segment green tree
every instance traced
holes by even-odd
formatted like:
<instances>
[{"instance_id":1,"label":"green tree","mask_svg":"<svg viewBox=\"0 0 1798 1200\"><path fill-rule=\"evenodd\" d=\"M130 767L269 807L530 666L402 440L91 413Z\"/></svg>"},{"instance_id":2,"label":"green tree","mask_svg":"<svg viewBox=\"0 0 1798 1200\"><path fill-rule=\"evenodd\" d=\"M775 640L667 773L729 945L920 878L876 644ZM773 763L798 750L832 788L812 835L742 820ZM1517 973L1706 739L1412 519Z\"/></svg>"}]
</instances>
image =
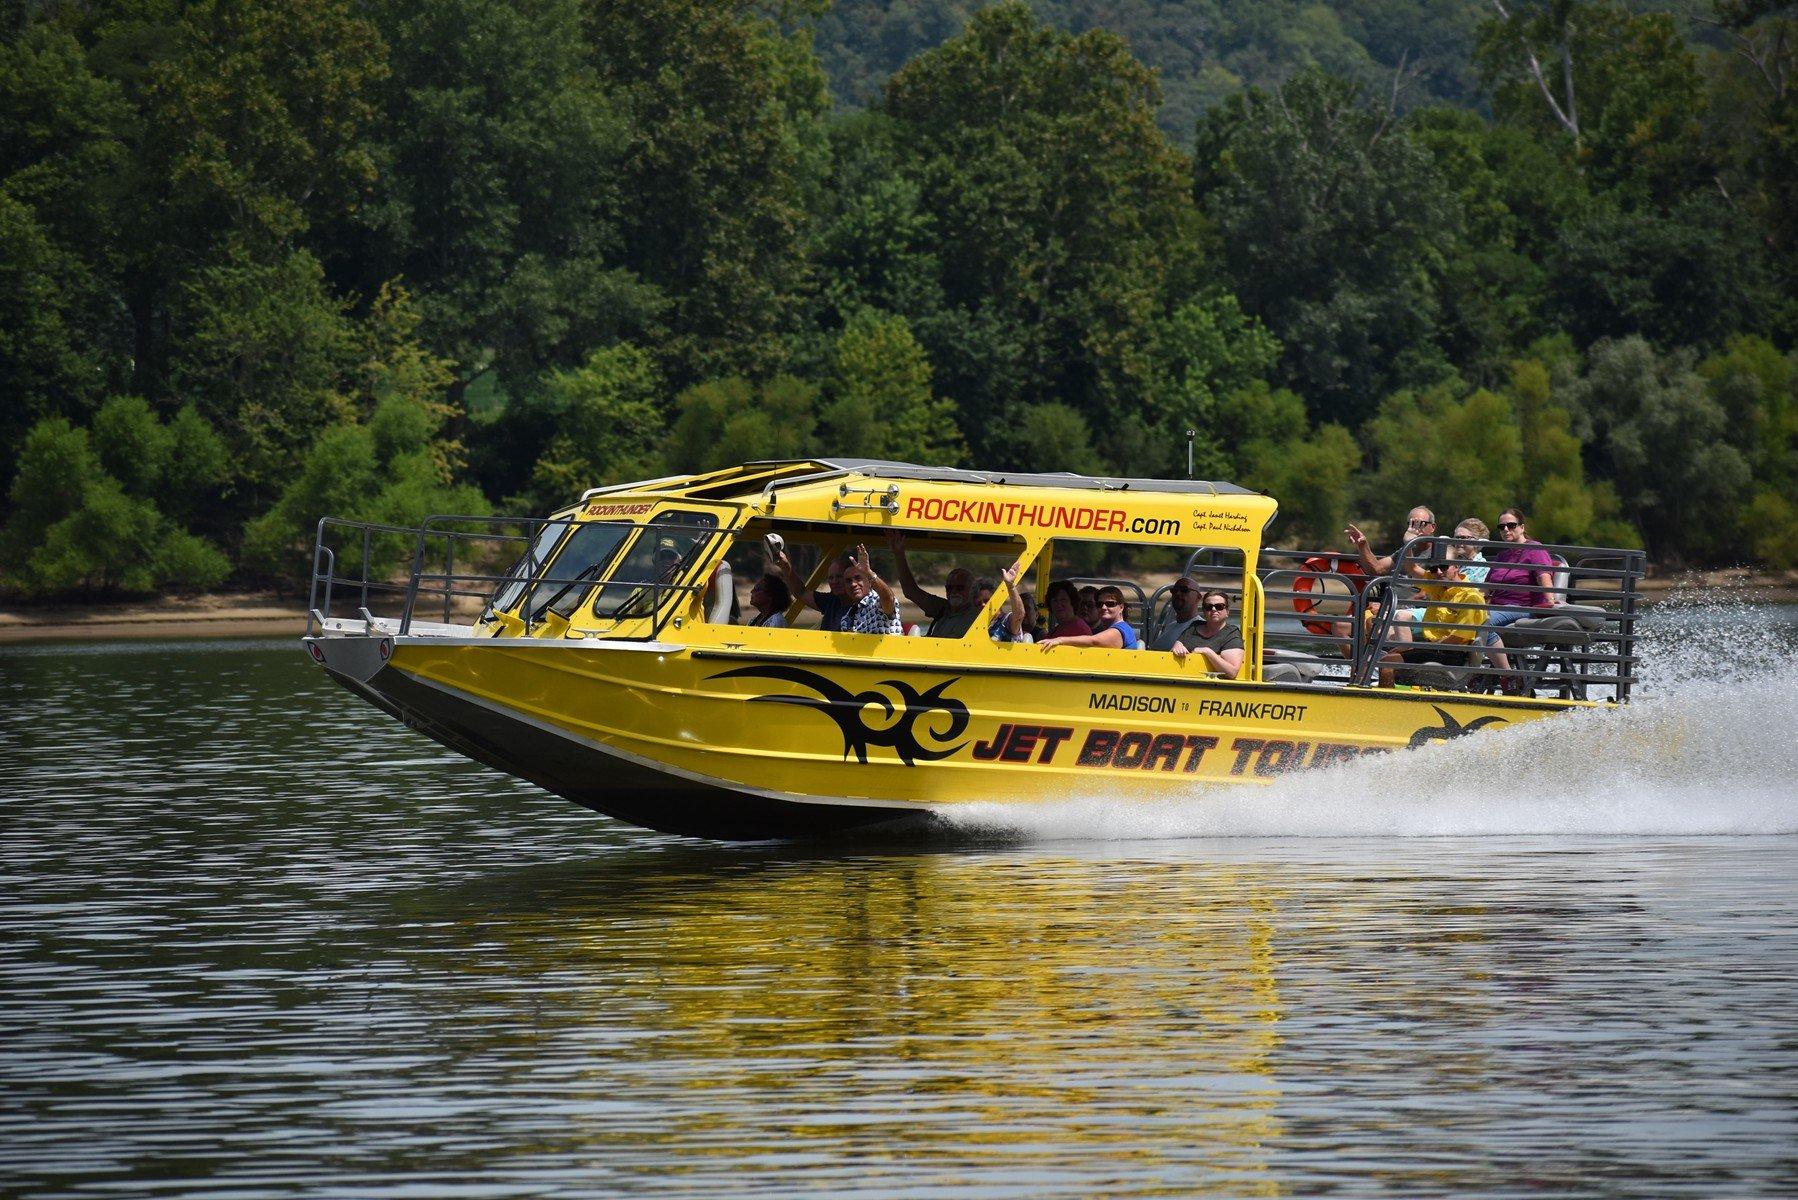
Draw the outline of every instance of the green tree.
<instances>
[{"instance_id":1,"label":"green tree","mask_svg":"<svg viewBox=\"0 0 1798 1200\"><path fill-rule=\"evenodd\" d=\"M1711 193L1700 192L1682 200L1666 212L1618 210L1605 204L1588 217L1564 227L1550 273L1555 318L1581 344L1639 334L1662 347L1718 345L1733 333L1762 330L1775 308L1775 284L1756 232L1736 210Z\"/></svg>"},{"instance_id":2,"label":"green tree","mask_svg":"<svg viewBox=\"0 0 1798 1200\"><path fill-rule=\"evenodd\" d=\"M1650 551L1658 558L1709 562L1730 555L1738 540L1739 509L1747 501L1752 479L1747 459L1726 437L1727 418L1684 352L1661 356L1641 337L1596 344L1590 351L1584 375L1568 389L1568 401L1601 473L1615 483L1624 514L1640 529Z\"/></svg>"},{"instance_id":3,"label":"green tree","mask_svg":"<svg viewBox=\"0 0 1798 1200\"><path fill-rule=\"evenodd\" d=\"M440 416L404 397L394 395L380 401L367 419L327 427L311 444L272 506L245 525L241 556L242 565L265 578L283 582L303 579L310 567L309 552L319 516L326 515L403 526L416 524L429 514L450 513L485 515L491 508L476 489L453 483L438 463L431 444L440 432ZM375 557L389 562L405 547L390 537L375 547Z\"/></svg>"},{"instance_id":4,"label":"green tree","mask_svg":"<svg viewBox=\"0 0 1798 1200\"><path fill-rule=\"evenodd\" d=\"M26 595L146 593L157 589L194 590L216 586L228 573L229 563L216 548L164 515L157 506L157 490L178 472L177 439L151 415L141 399L115 397L97 412L92 435L60 418L45 418L28 432L10 493L12 512L0 534L0 567L10 588ZM107 470L110 463L127 472L124 483Z\"/></svg>"},{"instance_id":5,"label":"green tree","mask_svg":"<svg viewBox=\"0 0 1798 1200\"><path fill-rule=\"evenodd\" d=\"M819 437L823 450L831 456L869 457L949 466L960 464L965 450L952 403L932 394L930 364L903 318L866 309L851 320L838 337L825 392L827 399L819 414Z\"/></svg>"},{"instance_id":6,"label":"green tree","mask_svg":"<svg viewBox=\"0 0 1798 1200\"><path fill-rule=\"evenodd\" d=\"M1671 202L1702 178L1706 165L1699 138L1705 93L1695 60L1669 13L1633 13L1615 0L1507 0L1482 30L1477 60L1494 96L1494 107L1500 119L1569 146L1576 158L1607 189L1619 189L1628 206Z\"/></svg>"},{"instance_id":7,"label":"green tree","mask_svg":"<svg viewBox=\"0 0 1798 1200\"><path fill-rule=\"evenodd\" d=\"M1231 288L1248 312L1262 320L1285 349L1278 379L1305 395L1315 414L1356 424L1366 417L1373 398L1404 384L1428 383L1447 370L1437 343L1441 281L1461 223L1459 208L1426 149L1407 133L1392 113L1370 105L1356 85L1307 71L1272 94L1252 91L1236 96L1201 123L1195 160L1200 204L1217 225L1223 262Z\"/></svg>"},{"instance_id":8,"label":"green tree","mask_svg":"<svg viewBox=\"0 0 1798 1200\"><path fill-rule=\"evenodd\" d=\"M1167 474L1180 467L1186 429L1195 430L1193 470L1199 477L1229 472L1231 456L1226 444L1235 445L1240 437L1253 434L1228 420L1219 410L1220 399L1265 381L1282 354L1279 343L1258 320L1245 314L1234 296L1217 291L1180 306L1155 325L1151 347L1152 367L1143 412L1143 437L1162 449L1157 457L1146 455L1141 474Z\"/></svg>"},{"instance_id":9,"label":"green tree","mask_svg":"<svg viewBox=\"0 0 1798 1200\"><path fill-rule=\"evenodd\" d=\"M746 461L802 458L811 453L819 392L814 385L790 376L776 376L758 386L740 376L708 381L686 389L675 401L676 415L662 453L669 468L680 471L709 471Z\"/></svg>"},{"instance_id":10,"label":"green tree","mask_svg":"<svg viewBox=\"0 0 1798 1200\"><path fill-rule=\"evenodd\" d=\"M1042 404L1020 406L1013 411L1013 418L992 432L988 442L993 456L992 465L998 469L1040 472L1069 471L1086 474L1099 474L1103 467L1093 446L1090 429L1084 416L1071 406L1056 401Z\"/></svg>"},{"instance_id":11,"label":"green tree","mask_svg":"<svg viewBox=\"0 0 1798 1200\"><path fill-rule=\"evenodd\" d=\"M958 402L975 455L984 461L999 452L1000 426L1016 422L1013 404L1054 401L1071 405L1097 427L1115 404L1134 404L1148 375L1154 323L1197 279L1196 218L1186 186L1184 162L1154 125L1160 96L1154 78L1116 37L1096 30L1074 37L1048 29L1013 1L978 12L959 36L908 63L887 85L883 109L890 119L902 175L917 187L917 228L929 230L944 308L941 313L910 311L896 298L873 298L876 306L905 315L931 356L937 386Z\"/></svg>"},{"instance_id":12,"label":"green tree","mask_svg":"<svg viewBox=\"0 0 1798 1200\"><path fill-rule=\"evenodd\" d=\"M803 31L787 34L747 6L714 4L704 0L584 0L586 39L600 83L630 117L616 193L625 199L618 214L619 264L668 298L657 355L666 376L678 384L731 371L761 372L780 367L786 347L780 337L796 314L804 264L797 254L808 194L822 170L826 85Z\"/></svg>"},{"instance_id":13,"label":"green tree","mask_svg":"<svg viewBox=\"0 0 1798 1200\"><path fill-rule=\"evenodd\" d=\"M117 218L128 161L129 108L117 87L94 73L75 37L38 19L0 42L0 395L0 488L10 480L26 430L46 415L83 420L108 388L122 385L130 365L116 304Z\"/></svg>"},{"instance_id":14,"label":"green tree","mask_svg":"<svg viewBox=\"0 0 1798 1200\"><path fill-rule=\"evenodd\" d=\"M1452 529L1452 522L1475 515L1495 524L1499 510L1518 501L1524 470L1523 442L1511 405L1505 397L1480 388L1459 400L1454 384L1444 384L1420 391L1401 391L1386 398L1368 429L1377 464L1369 481L1371 498L1395 513L1415 504L1425 504L1438 512L1442 529Z\"/></svg>"},{"instance_id":15,"label":"green tree","mask_svg":"<svg viewBox=\"0 0 1798 1200\"><path fill-rule=\"evenodd\" d=\"M1303 399L1287 389L1273 389L1258 380L1220 397L1215 428L1225 455L1224 472L1234 481L1278 498L1281 507L1270 537L1300 547L1336 545L1345 522L1352 479L1363 457L1349 430L1333 422L1312 428Z\"/></svg>"},{"instance_id":16,"label":"green tree","mask_svg":"<svg viewBox=\"0 0 1798 1200\"><path fill-rule=\"evenodd\" d=\"M358 336L345 302L330 292L317 259L302 249L268 264L239 251L223 263L202 269L182 288L173 315L180 336L172 368L173 383L224 435L250 508L266 505L292 475L301 456L325 428L357 417L346 383L358 360Z\"/></svg>"},{"instance_id":17,"label":"green tree","mask_svg":"<svg viewBox=\"0 0 1798 1200\"><path fill-rule=\"evenodd\" d=\"M646 334L665 301L623 264L629 115L616 88L601 80L585 37L579 0L555 0L523 6L452 0L386 1L369 10L391 48L391 72L375 93L381 103L368 140L380 170L367 205L343 212L330 234L328 259L333 273L365 295L402 276L417 299L425 342L456 365L459 386L490 367L507 393L526 394L546 369L577 367L588 348Z\"/></svg>"},{"instance_id":18,"label":"green tree","mask_svg":"<svg viewBox=\"0 0 1798 1200\"><path fill-rule=\"evenodd\" d=\"M581 368L551 372L545 386L546 401L556 415L554 432L533 471L525 504L533 511L548 511L568 505L588 488L656 474L658 448L666 428L661 406L662 380L647 351L626 343L594 351Z\"/></svg>"}]
</instances>

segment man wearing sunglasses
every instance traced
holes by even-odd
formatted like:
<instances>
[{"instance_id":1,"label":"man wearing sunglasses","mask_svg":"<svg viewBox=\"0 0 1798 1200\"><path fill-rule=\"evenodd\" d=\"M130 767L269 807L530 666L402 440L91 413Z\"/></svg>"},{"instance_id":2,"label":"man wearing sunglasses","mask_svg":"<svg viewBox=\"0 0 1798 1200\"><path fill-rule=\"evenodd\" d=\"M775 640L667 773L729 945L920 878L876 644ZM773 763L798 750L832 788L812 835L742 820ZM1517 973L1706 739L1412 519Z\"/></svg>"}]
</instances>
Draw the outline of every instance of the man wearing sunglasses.
<instances>
[{"instance_id":1,"label":"man wearing sunglasses","mask_svg":"<svg viewBox=\"0 0 1798 1200\"><path fill-rule=\"evenodd\" d=\"M945 582L945 595L939 596L924 590L915 579L906 554L906 538L902 531L890 530L887 535L889 546L894 554L901 591L930 621L924 635L929 637L960 638L966 634L983 608L974 577L966 568L957 566L948 573Z\"/></svg>"},{"instance_id":2,"label":"man wearing sunglasses","mask_svg":"<svg viewBox=\"0 0 1798 1200\"><path fill-rule=\"evenodd\" d=\"M1374 554L1366 536L1357 526L1350 524L1345 529L1345 535L1360 557L1363 566L1370 575L1377 576L1389 574L1393 569L1394 555L1378 556ZM1404 541L1433 535L1437 529L1433 511L1424 506L1416 506L1409 513L1404 537Z\"/></svg>"}]
</instances>

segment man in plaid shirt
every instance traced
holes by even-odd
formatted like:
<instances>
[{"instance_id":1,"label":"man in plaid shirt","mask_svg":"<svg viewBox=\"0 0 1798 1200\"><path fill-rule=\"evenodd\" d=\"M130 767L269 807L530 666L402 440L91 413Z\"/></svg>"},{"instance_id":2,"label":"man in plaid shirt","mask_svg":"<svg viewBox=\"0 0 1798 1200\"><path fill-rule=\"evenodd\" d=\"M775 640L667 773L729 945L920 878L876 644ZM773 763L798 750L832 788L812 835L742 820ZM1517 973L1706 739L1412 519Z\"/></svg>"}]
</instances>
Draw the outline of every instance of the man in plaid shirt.
<instances>
[{"instance_id":1,"label":"man in plaid shirt","mask_svg":"<svg viewBox=\"0 0 1798 1200\"><path fill-rule=\"evenodd\" d=\"M831 564L829 575L830 591L819 590L807 593L807 605L821 613L823 631L902 635L903 628L897 613L896 595L891 587L874 571L865 545L858 545L855 553ZM803 592L803 583L783 549L774 560L795 593Z\"/></svg>"}]
</instances>

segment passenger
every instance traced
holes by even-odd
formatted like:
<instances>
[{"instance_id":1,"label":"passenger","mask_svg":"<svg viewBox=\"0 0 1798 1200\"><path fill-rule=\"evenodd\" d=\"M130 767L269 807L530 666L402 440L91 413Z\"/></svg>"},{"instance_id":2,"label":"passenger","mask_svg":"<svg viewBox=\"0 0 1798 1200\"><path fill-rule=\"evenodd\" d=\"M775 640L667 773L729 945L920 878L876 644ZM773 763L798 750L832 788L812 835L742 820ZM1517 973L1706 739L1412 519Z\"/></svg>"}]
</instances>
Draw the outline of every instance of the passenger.
<instances>
[{"instance_id":1,"label":"passenger","mask_svg":"<svg viewBox=\"0 0 1798 1200\"><path fill-rule=\"evenodd\" d=\"M1478 546L1470 545L1458 545L1453 548L1454 556L1461 559L1461 571L1468 584L1481 584L1486 582L1489 569L1486 559ZM1476 517L1470 517L1457 524L1453 535L1455 539L1482 542L1490 540L1490 530L1484 522Z\"/></svg>"},{"instance_id":2,"label":"passenger","mask_svg":"<svg viewBox=\"0 0 1798 1200\"><path fill-rule=\"evenodd\" d=\"M899 582L904 595L930 619L924 635L931 637L958 638L965 636L983 609L977 601L974 577L966 568L956 567L950 571L945 582L946 595L940 596L927 592L919 586L910 568L905 549L905 535L898 530L888 531L888 543L895 557Z\"/></svg>"},{"instance_id":3,"label":"passenger","mask_svg":"<svg viewBox=\"0 0 1798 1200\"><path fill-rule=\"evenodd\" d=\"M1486 624L1494 630L1535 614L1528 610L1555 607L1564 601L1554 590L1557 565L1552 556L1537 542L1528 538L1524 515L1515 507L1501 513L1497 529L1501 539L1509 544L1492 556L1486 582L1494 586L1490 592L1492 604L1505 607L1511 611L1493 614Z\"/></svg>"},{"instance_id":4,"label":"passenger","mask_svg":"<svg viewBox=\"0 0 1798 1200\"><path fill-rule=\"evenodd\" d=\"M1381 666L1378 686L1393 687L1395 680L1395 666L1401 663L1438 662L1459 665L1468 662L1467 648L1472 646L1483 622L1482 593L1466 584L1458 561L1431 564L1425 571L1434 582L1420 584L1419 591L1433 604L1424 611L1423 625L1418 631L1416 644L1395 646L1380 658ZM1395 625L1392 632L1395 640L1410 643L1413 639L1408 625Z\"/></svg>"},{"instance_id":5,"label":"passenger","mask_svg":"<svg viewBox=\"0 0 1798 1200\"><path fill-rule=\"evenodd\" d=\"M892 589L873 571L865 545L858 545L855 552L845 552L831 562L828 577L829 591L816 590L809 594L807 603L823 615L820 627L823 631L902 634L903 627L897 615L897 601ZM777 562L791 587L799 577L783 549Z\"/></svg>"},{"instance_id":6,"label":"passenger","mask_svg":"<svg viewBox=\"0 0 1798 1200\"><path fill-rule=\"evenodd\" d=\"M1199 622L1182 625L1169 649L1178 662L1183 662L1190 654L1197 654L1203 659L1208 670L1227 679L1234 679L1239 676L1245 652L1240 626L1233 622L1228 622L1229 598L1223 591L1209 590L1200 594L1198 610L1202 617Z\"/></svg>"},{"instance_id":7,"label":"passenger","mask_svg":"<svg viewBox=\"0 0 1798 1200\"><path fill-rule=\"evenodd\" d=\"M1099 609L1097 601L1098 589L1092 584L1079 589L1079 598L1076 610L1078 617L1092 630L1096 630L1100 622Z\"/></svg>"},{"instance_id":8,"label":"passenger","mask_svg":"<svg viewBox=\"0 0 1798 1200\"><path fill-rule=\"evenodd\" d=\"M844 619L852 602L846 574L855 561L853 553L845 551L829 563L826 589L816 589L806 594L806 605L821 614L820 630L840 633L845 628ZM793 594L800 593L805 586L783 547L772 559Z\"/></svg>"},{"instance_id":9,"label":"passenger","mask_svg":"<svg viewBox=\"0 0 1798 1200\"><path fill-rule=\"evenodd\" d=\"M777 573L770 571L761 576L751 590L749 601L758 614L748 624L753 627L782 628L788 626L785 613L791 602L791 592L785 580Z\"/></svg>"},{"instance_id":10,"label":"passenger","mask_svg":"<svg viewBox=\"0 0 1798 1200\"><path fill-rule=\"evenodd\" d=\"M844 582L849 594L848 608L843 620L843 632L902 636L903 627L897 613L897 594L874 570L865 545L859 545L844 574Z\"/></svg>"},{"instance_id":11,"label":"passenger","mask_svg":"<svg viewBox=\"0 0 1798 1200\"><path fill-rule=\"evenodd\" d=\"M998 589L999 584L989 578L981 578L975 584L975 605L980 611L984 611L987 604Z\"/></svg>"},{"instance_id":12,"label":"passenger","mask_svg":"<svg viewBox=\"0 0 1798 1200\"><path fill-rule=\"evenodd\" d=\"M1446 545L1446 556L1458 560L1463 578L1471 585L1484 583L1489 569L1485 558L1477 546L1456 542ZM1489 537L1489 529L1478 517L1465 519L1455 527L1453 539L1485 542ZM1424 608L1414 607L1402 610L1401 619L1413 626L1425 621ZM1426 568L1414 563L1406 563L1405 574L1427 579Z\"/></svg>"},{"instance_id":13,"label":"passenger","mask_svg":"<svg viewBox=\"0 0 1798 1200\"><path fill-rule=\"evenodd\" d=\"M1501 513L1497 529L1500 538L1509 545L1493 553L1486 579L1486 603L1495 607L1486 614L1485 629L1478 640L1485 648L1499 645L1499 630L1520 620L1541 615L1537 610L1555 607L1565 601L1553 590L1557 563L1538 543L1528 538L1524 514L1514 506ZM1502 672L1510 669L1508 657L1500 650L1492 650L1487 654L1492 665ZM1522 679L1504 678L1501 689L1512 694L1523 691Z\"/></svg>"},{"instance_id":14,"label":"passenger","mask_svg":"<svg viewBox=\"0 0 1798 1200\"><path fill-rule=\"evenodd\" d=\"M1188 626L1203 621L1199 608L1201 591L1196 580L1189 574L1178 579L1170 589L1170 602L1151 627L1145 630L1144 640L1149 650L1170 651Z\"/></svg>"},{"instance_id":15,"label":"passenger","mask_svg":"<svg viewBox=\"0 0 1798 1200\"><path fill-rule=\"evenodd\" d=\"M1360 557L1361 562L1368 574L1375 576L1391 574L1394 564L1394 555L1375 556L1365 534L1356 526L1350 523L1345 530L1345 535ZM1409 512L1406 529L1406 540L1434 535L1436 526L1433 512L1425 506L1417 506Z\"/></svg>"},{"instance_id":16,"label":"passenger","mask_svg":"<svg viewBox=\"0 0 1798 1200\"><path fill-rule=\"evenodd\" d=\"M1073 585L1065 579L1052 582L1047 591L1048 621L1045 637L1065 637L1091 634L1092 630L1087 622L1081 619L1077 612L1079 597Z\"/></svg>"},{"instance_id":17,"label":"passenger","mask_svg":"<svg viewBox=\"0 0 1798 1200\"><path fill-rule=\"evenodd\" d=\"M995 618L989 627L989 637L998 642L1030 643L1036 640L1033 631L1035 623L1035 605L1030 594L1021 590L1017 583L1022 570L1020 564L1013 564L1001 570L1001 577L1009 595L1009 603L1004 611Z\"/></svg>"},{"instance_id":18,"label":"passenger","mask_svg":"<svg viewBox=\"0 0 1798 1200\"><path fill-rule=\"evenodd\" d=\"M1141 643L1135 629L1124 620L1125 607L1122 592L1115 586L1107 585L1096 590L1096 602L1101 622L1091 634L1048 638L1039 644L1046 650L1062 645L1130 649L1140 649Z\"/></svg>"}]
</instances>

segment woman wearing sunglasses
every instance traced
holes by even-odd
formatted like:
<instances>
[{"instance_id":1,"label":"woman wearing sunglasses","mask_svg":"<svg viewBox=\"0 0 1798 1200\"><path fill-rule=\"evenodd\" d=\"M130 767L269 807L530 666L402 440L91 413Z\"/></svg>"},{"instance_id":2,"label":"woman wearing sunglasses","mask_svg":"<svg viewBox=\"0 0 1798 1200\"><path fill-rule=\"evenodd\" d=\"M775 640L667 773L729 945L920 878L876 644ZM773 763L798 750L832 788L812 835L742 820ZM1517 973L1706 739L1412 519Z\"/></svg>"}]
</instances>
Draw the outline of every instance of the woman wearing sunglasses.
<instances>
[{"instance_id":1,"label":"woman wearing sunglasses","mask_svg":"<svg viewBox=\"0 0 1798 1200\"><path fill-rule=\"evenodd\" d=\"M1240 628L1236 623L1227 621L1230 600L1224 592L1212 590L1201 593L1198 609L1201 618L1197 623L1189 624L1170 648L1177 662L1183 662L1190 655L1197 655L1204 661L1208 670L1227 679L1237 679L1244 657L1244 648Z\"/></svg>"},{"instance_id":2,"label":"woman wearing sunglasses","mask_svg":"<svg viewBox=\"0 0 1798 1200\"><path fill-rule=\"evenodd\" d=\"M1565 599L1553 590L1557 563L1539 543L1528 537L1524 514L1514 506L1501 512L1497 530L1500 539L1509 544L1490 555L1485 602L1495 607L1487 615L1480 645L1493 648L1500 642L1499 630L1520 620L1541 615L1538 610L1563 604ZM1509 658L1501 651L1493 650L1487 655L1492 665L1500 671L1509 670ZM1523 690L1521 679L1505 678L1500 686L1509 694Z\"/></svg>"},{"instance_id":3,"label":"woman wearing sunglasses","mask_svg":"<svg viewBox=\"0 0 1798 1200\"><path fill-rule=\"evenodd\" d=\"M1141 642L1134 629L1124 619L1124 602L1122 593L1116 586L1107 585L1097 590L1096 603L1099 623L1092 634L1048 638L1038 644L1046 651L1060 645L1131 649L1140 649Z\"/></svg>"}]
</instances>

